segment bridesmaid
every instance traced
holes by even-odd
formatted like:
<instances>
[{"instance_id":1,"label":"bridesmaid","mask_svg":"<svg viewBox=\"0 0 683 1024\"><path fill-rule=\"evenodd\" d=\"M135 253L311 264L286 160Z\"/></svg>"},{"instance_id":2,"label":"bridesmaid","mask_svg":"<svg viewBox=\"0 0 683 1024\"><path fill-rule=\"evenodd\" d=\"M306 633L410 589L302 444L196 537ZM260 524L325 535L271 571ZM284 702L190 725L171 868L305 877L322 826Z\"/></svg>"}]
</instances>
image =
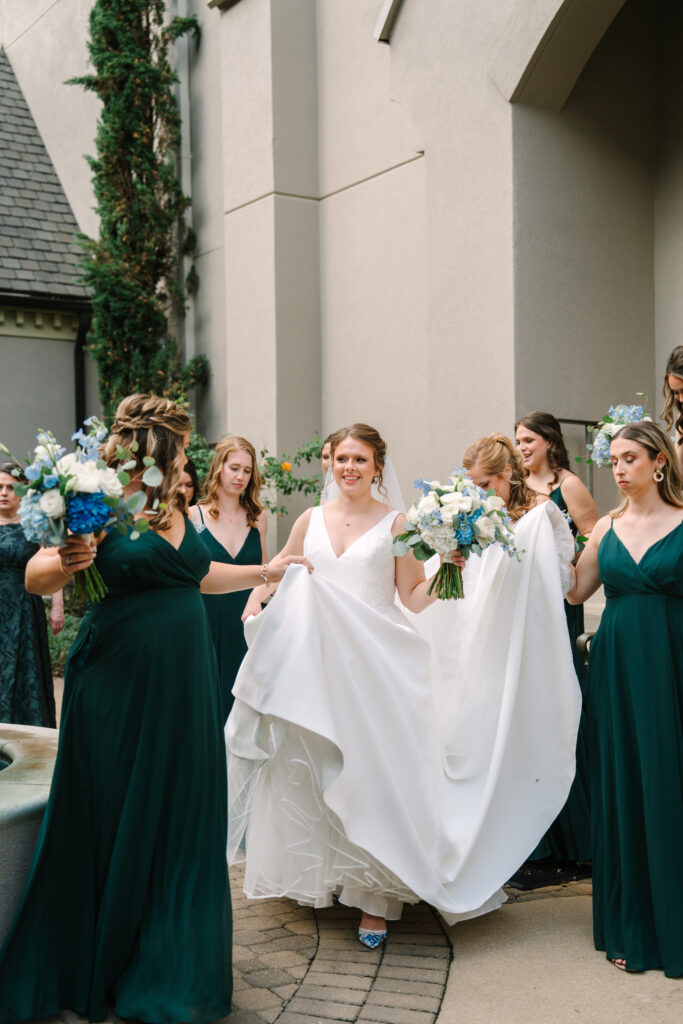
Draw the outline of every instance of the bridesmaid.
<instances>
[{"instance_id":1,"label":"bridesmaid","mask_svg":"<svg viewBox=\"0 0 683 1024\"><path fill-rule=\"evenodd\" d=\"M516 441L524 460L530 486L549 497L571 520L570 525L573 533L589 536L598 518L597 508L589 491L579 478L569 469L569 457L558 420L548 412L533 412L521 418L516 425ZM530 861L515 875L515 883L524 889L565 880L573 880L590 875L589 862L591 858L590 837L590 801L588 755L585 732L585 716L583 715L577 743L577 774L565 808L532 855ZM576 673L583 692L585 687L586 669L576 644L577 639L585 631L583 606L572 606L565 602L565 610Z\"/></svg>"},{"instance_id":2,"label":"bridesmaid","mask_svg":"<svg viewBox=\"0 0 683 1024\"><path fill-rule=\"evenodd\" d=\"M229 436L218 442L205 484L203 499L191 508L189 514L212 559L229 565L262 566L268 562L266 543L267 518L265 511L258 498L262 484L253 444L240 436ZM242 626L243 619L261 611L261 598L267 590L260 587L257 595L241 592L205 596L204 601L219 664L223 718L225 723L233 703L232 688L247 647Z\"/></svg>"},{"instance_id":3,"label":"bridesmaid","mask_svg":"<svg viewBox=\"0 0 683 1024\"><path fill-rule=\"evenodd\" d=\"M603 583L607 600L598 631L592 643L587 688L587 703L591 737L594 944L620 969L637 972L662 967L667 977L683 977L683 930L680 923L683 904L683 680L683 499L681 473L670 438L652 421L624 425L611 439L610 456L614 476L622 497L619 509L600 519L577 566L575 586L567 596L574 605L584 601Z\"/></svg>"},{"instance_id":4,"label":"bridesmaid","mask_svg":"<svg viewBox=\"0 0 683 1024\"><path fill-rule=\"evenodd\" d=\"M522 457L514 448L512 442L507 436L500 434L493 434L482 438L470 445L464 453L463 464L475 484L485 490L492 488L500 498L504 501L513 522L517 522L523 515L539 504L548 501L547 497L534 491L529 485Z\"/></svg>"},{"instance_id":5,"label":"bridesmaid","mask_svg":"<svg viewBox=\"0 0 683 1024\"><path fill-rule=\"evenodd\" d=\"M661 414L667 426L667 430L670 434L675 431L675 452L682 474L683 472L683 346L677 346L671 353L667 362L663 390L666 401L664 409Z\"/></svg>"},{"instance_id":6,"label":"bridesmaid","mask_svg":"<svg viewBox=\"0 0 683 1024\"><path fill-rule=\"evenodd\" d=\"M26 540L21 525L19 510L20 500L12 488L17 479L11 472L16 468L13 463L0 464L0 721L15 724L55 727L55 702L44 605L41 597L27 593L24 583L25 568L29 560L38 550L38 545ZM60 589L51 598L50 626L54 636L64 628L63 595Z\"/></svg>"},{"instance_id":7,"label":"bridesmaid","mask_svg":"<svg viewBox=\"0 0 683 1024\"><path fill-rule=\"evenodd\" d=\"M179 489L180 494L184 495L185 503L185 509L188 509L196 503L199 493L199 487L197 470L193 460L188 458L181 474Z\"/></svg>"},{"instance_id":8,"label":"bridesmaid","mask_svg":"<svg viewBox=\"0 0 683 1024\"><path fill-rule=\"evenodd\" d=\"M141 394L122 400L101 457L112 467L118 466L117 447L138 446L127 492L146 491L150 528L136 540L112 530L95 549L83 537L71 536L64 547L39 551L28 564L25 583L31 593L52 594L77 572L91 564L95 556L109 591L103 601L89 608L67 662L61 731L50 795L26 885L0 957L0 1024L54 1016L69 1009L94 1021L104 1020L110 1006L121 1017L156 1024L208 1024L229 1014L232 987L230 894L225 854L227 833L226 761L216 662L200 591L214 593L254 587L261 576L258 568L212 563L206 549L178 507L177 494L191 424L186 411L167 399ZM151 455L164 476L159 487L144 487L142 458ZM289 563L302 558L275 558L265 570L269 578L280 579Z\"/></svg>"}]
</instances>

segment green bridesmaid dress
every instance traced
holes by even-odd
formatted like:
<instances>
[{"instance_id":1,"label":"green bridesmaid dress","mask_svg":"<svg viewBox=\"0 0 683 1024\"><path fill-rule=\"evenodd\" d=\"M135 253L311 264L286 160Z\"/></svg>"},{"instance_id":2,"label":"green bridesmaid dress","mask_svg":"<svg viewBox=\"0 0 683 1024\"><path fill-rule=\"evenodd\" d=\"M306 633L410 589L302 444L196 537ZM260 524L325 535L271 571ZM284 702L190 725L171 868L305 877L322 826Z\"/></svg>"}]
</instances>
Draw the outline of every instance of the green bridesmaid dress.
<instances>
[{"instance_id":1,"label":"green bridesmaid dress","mask_svg":"<svg viewBox=\"0 0 683 1024\"><path fill-rule=\"evenodd\" d=\"M565 806L531 855L530 860L547 859L554 863L565 864L569 861L587 861L591 860L590 782L586 723L585 714L582 710L576 748L576 774ZM586 668L575 641L584 631L584 611L582 605L572 606L565 601L565 610L575 669L583 694L585 690ZM550 499L566 514L568 510L559 485L551 492ZM576 537L578 528L570 521L572 532Z\"/></svg>"},{"instance_id":2,"label":"green bridesmaid dress","mask_svg":"<svg viewBox=\"0 0 683 1024\"><path fill-rule=\"evenodd\" d=\"M9 523L0 527L0 722L51 727L55 727L55 706L45 610L43 599L26 591L24 580L26 563L38 551L38 545L26 540L21 525Z\"/></svg>"},{"instance_id":3,"label":"green bridesmaid dress","mask_svg":"<svg viewBox=\"0 0 683 1024\"><path fill-rule=\"evenodd\" d=\"M232 690L238 671L247 649L241 617L251 591L238 591L219 595L203 595L204 602L218 659L223 720L226 721L233 704ZM260 565L262 561L262 549L260 531L252 525L239 552L233 557L206 526L201 506L197 506L201 521L199 534L213 561L234 565Z\"/></svg>"},{"instance_id":4,"label":"green bridesmaid dress","mask_svg":"<svg viewBox=\"0 0 683 1024\"><path fill-rule=\"evenodd\" d=\"M594 945L611 959L624 959L629 970L663 969L668 977L683 976L683 594L683 523L650 547L636 564L612 526L601 542L597 556L607 604L592 644L587 689L587 707L591 738Z\"/></svg>"},{"instance_id":5,"label":"green bridesmaid dress","mask_svg":"<svg viewBox=\"0 0 683 1024\"><path fill-rule=\"evenodd\" d=\"M158 1024L204 1024L229 1014L231 995L231 912L226 860L227 804L226 761L216 662L199 585L211 562L205 548L187 521L179 549L151 530L135 541L113 532L101 543L96 562L110 590L103 601L88 610L67 664L59 748L50 796L24 892L0 957L0 1023L54 1016L65 1008L100 1022L111 1006L120 1017Z\"/></svg>"}]
</instances>

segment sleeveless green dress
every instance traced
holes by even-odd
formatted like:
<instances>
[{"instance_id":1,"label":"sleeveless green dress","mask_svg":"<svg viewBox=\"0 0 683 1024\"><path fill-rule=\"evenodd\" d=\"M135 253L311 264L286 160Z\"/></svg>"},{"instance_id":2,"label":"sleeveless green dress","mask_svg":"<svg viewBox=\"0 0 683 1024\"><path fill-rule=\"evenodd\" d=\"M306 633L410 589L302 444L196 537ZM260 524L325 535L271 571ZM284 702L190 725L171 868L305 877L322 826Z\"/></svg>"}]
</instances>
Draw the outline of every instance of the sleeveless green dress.
<instances>
[{"instance_id":1,"label":"sleeveless green dress","mask_svg":"<svg viewBox=\"0 0 683 1024\"><path fill-rule=\"evenodd\" d=\"M591 736L594 937L596 949L604 950L608 958L623 958L630 970L662 968L668 977L683 976L683 645L683 523L649 548L637 564L612 528L604 535L597 555L607 601L598 631L592 643L587 688L587 707Z\"/></svg>"},{"instance_id":2,"label":"sleeveless green dress","mask_svg":"<svg viewBox=\"0 0 683 1024\"><path fill-rule=\"evenodd\" d=\"M591 860L590 776L589 771L587 732L585 712L582 708L576 748L576 774L565 806L531 855L530 860L548 859L554 862L587 861ZM584 631L584 611L582 605L573 606L565 601L565 612L571 644L575 670L583 693L585 693L586 668L576 645L576 640ZM550 499L566 514L568 510L559 485L550 493ZM577 536L577 527L570 521L571 532Z\"/></svg>"},{"instance_id":3,"label":"sleeveless green dress","mask_svg":"<svg viewBox=\"0 0 683 1024\"><path fill-rule=\"evenodd\" d=\"M199 587L211 559L188 521L179 550L151 530L135 541L113 532L101 543L96 562L110 590L105 600L88 610L67 663L60 738L51 792L26 885L0 957L0 1023L53 1016L66 1008L99 1022L111 1006L121 1017L159 1024L204 1024L229 1014L231 995L231 911L226 859L227 807L226 761L216 662Z\"/></svg>"},{"instance_id":4,"label":"sleeveless green dress","mask_svg":"<svg viewBox=\"0 0 683 1024\"><path fill-rule=\"evenodd\" d=\"M251 591L245 590L219 595L202 595L218 660L221 685L220 690L223 721L227 720L234 700L232 690L238 671L247 649L241 617ZM197 506L201 521L199 534L212 560L234 565L260 565L262 561L262 550L260 533L256 527L251 527L239 552L234 558L206 526L201 506Z\"/></svg>"},{"instance_id":5,"label":"sleeveless green dress","mask_svg":"<svg viewBox=\"0 0 683 1024\"><path fill-rule=\"evenodd\" d=\"M45 608L41 597L29 594L25 589L24 578L27 561L38 551L38 545L27 540L20 524L7 524L0 527L0 722L28 725L55 727L55 706L52 673L49 651Z\"/></svg>"}]
</instances>

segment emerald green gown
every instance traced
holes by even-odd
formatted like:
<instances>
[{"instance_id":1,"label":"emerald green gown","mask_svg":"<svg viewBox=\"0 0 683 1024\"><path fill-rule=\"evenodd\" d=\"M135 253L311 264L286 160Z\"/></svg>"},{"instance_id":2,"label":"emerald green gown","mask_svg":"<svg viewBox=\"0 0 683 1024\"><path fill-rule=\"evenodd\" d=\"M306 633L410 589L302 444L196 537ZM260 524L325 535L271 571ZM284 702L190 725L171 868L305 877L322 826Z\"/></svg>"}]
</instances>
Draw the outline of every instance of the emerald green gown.
<instances>
[{"instance_id":1,"label":"emerald green gown","mask_svg":"<svg viewBox=\"0 0 683 1024\"><path fill-rule=\"evenodd\" d=\"M605 951L608 958L625 959L628 969L639 970L662 967L669 978L683 976L683 523L649 548L636 564L612 526L601 541L598 553L599 568L606 595L606 605L598 631L592 643L587 688L587 706L591 737L594 938L596 948Z\"/></svg>"},{"instance_id":2,"label":"emerald green gown","mask_svg":"<svg viewBox=\"0 0 683 1024\"><path fill-rule=\"evenodd\" d=\"M100 1022L111 1006L121 1017L162 1024L204 1024L229 1014L231 995L231 912L226 860L227 791L225 752L216 663L199 586L211 563L205 548L188 522L179 550L151 530L135 541L113 532L101 543L96 562L110 590L106 598L87 612L67 664L59 746L51 791L26 885L0 957L0 1023L48 1017L66 1008Z\"/></svg>"},{"instance_id":3,"label":"emerald green gown","mask_svg":"<svg viewBox=\"0 0 683 1024\"><path fill-rule=\"evenodd\" d=\"M554 862L587 861L591 860L590 776L589 769L587 731L585 712L582 708L576 748L576 774L565 805L553 824L537 846L529 860L533 861L546 858ZM575 670L583 693L585 692L586 668L575 641L584 631L584 611L582 605L572 606L565 601L565 612L571 644ZM550 499L565 513L569 512L559 484L550 494ZM576 537L578 528L570 521L572 532Z\"/></svg>"},{"instance_id":4,"label":"emerald green gown","mask_svg":"<svg viewBox=\"0 0 683 1024\"><path fill-rule=\"evenodd\" d=\"M248 589L220 595L202 595L218 660L223 721L227 721L233 702L232 687L247 649L241 617L250 594ZM198 532L213 561L236 565L260 565L262 561L262 549L260 531L252 525L239 552L234 558L206 526L201 506L197 506L199 511L201 523Z\"/></svg>"}]
</instances>

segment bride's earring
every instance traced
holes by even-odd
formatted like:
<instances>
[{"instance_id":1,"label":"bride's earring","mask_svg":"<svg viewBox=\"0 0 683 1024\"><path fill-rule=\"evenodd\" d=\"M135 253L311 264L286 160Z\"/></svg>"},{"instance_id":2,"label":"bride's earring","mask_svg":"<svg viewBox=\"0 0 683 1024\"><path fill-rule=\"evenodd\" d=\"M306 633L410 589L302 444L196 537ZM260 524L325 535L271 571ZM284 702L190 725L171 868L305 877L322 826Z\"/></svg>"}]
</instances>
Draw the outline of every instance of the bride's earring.
<instances>
[{"instance_id":1,"label":"bride's earring","mask_svg":"<svg viewBox=\"0 0 683 1024\"><path fill-rule=\"evenodd\" d=\"M655 482L659 483L664 480L664 475L662 467L657 466L653 474L653 478Z\"/></svg>"}]
</instances>

